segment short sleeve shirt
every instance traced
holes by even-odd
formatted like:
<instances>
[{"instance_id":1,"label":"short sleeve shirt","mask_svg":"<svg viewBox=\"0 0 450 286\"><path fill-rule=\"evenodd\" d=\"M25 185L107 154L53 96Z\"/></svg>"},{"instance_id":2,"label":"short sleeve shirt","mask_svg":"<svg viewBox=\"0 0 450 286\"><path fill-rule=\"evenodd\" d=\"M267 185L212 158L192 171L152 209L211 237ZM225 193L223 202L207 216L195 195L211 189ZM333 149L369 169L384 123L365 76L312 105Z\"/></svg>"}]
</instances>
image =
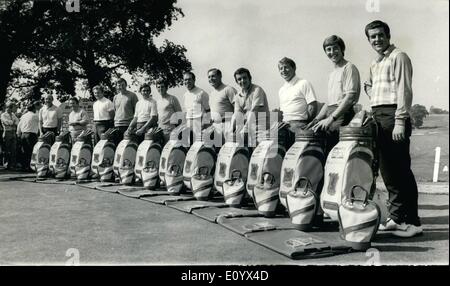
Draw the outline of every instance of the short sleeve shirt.
<instances>
[{"instance_id":1,"label":"short sleeve shirt","mask_svg":"<svg viewBox=\"0 0 450 286\"><path fill-rule=\"evenodd\" d=\"M63 116L61 109L53 105L51 107L47 107L47 105L44 105L39 111L39 120L44 128L54 128L58 127L58 120L61 120Z\"/></svg>"},{"instance_id":2,"label":"short sleeve shirt","mask_svg":"<svg viewBox=\"0 0 450 286\"><path fill-rule=\"evenodd\" d=\"M137 117L137 122L141 123L142 122L147 122L153 116L158 116L157 105L156 101L152 98L148 98L150 99L140 99L136 105L134 118L135 117Z\"/></svg>"},{"instance_id":3,"label":"short sleeve shirt","mask_svg":"<svg viewBox=\"0 0 450 286\"><path fill-rule=\"evenodd\" d=\"M212 119L217 122L229 117L234 111L234 98L237 93L236 89L230 86L222 84L218 89L213 89L210 93L210 108L211 106Z\"/></svg>"},{"instance_id":4,"label":"short sleeve shirt","mask_svg":"<svg viewBox=\"0 0 450 286\"><path fill-rule=\"evenodd\" d=\"M279 93L280 110L283 112L283 121L301 120L308 120L308 110L307 105L312 102L316 101L316 98L314 90L311 84L306 80L295 76L288 82L287 82L280 88Z\"/></svg>"},{"instance_id":5,"label":"short sleeve shirt","mask_svg":"<svg viewBox=\"0 0 450 286\"><path fill-rule=\"evenodd\" d=\"M134 116L135 111L135 107L138 101L137 95L132 92L128 91L124 94L119 94L115 95L113 101L115 109L115 116L114 120L115 122L115 126L128 126L131 122Z\"/></svg>"},{"instance_id":6,"label":"short sleeve shirt","mask_svg":"<svg viewBox=\"0 0 450 286\"><path fill-rule=\"evenodd\" d=\"M94 121L98 121L111 120L114 119L110 117L110 112L114 110L114 106L111 100L108 99L104 97L94 102L93 107Z\"/></svg>"},{"instance_id":7,"label":"short sleeve shirt","mask_svg":"<svg viewBox=\"0 0 450 286\"><path fill-rule=\"evenodd\" d=\"M269 109L268 104L267 97L263 89L257 85L253 84L252 85L246 95L241 91L235 97L235 109L234 107L235 113L239 112L243 114L246 119L249 112L253 110L258 113L258 125L262 128L266 128L269 123ZM261 112L265 114L266 124L262 123L260 114Z\"/></svg>"},{"instance_id":8,"label":"short sleeve shirt","mask_svg":"<svg viewBox=\"0 0 450 286\"><path fill-rule=\"evenodd\" d=\"M69 124L72 123L74 123L82 121L89 121L89 116L87 112L84 109L80 108L78 112L72 111L71 112L69 115ZM80 125L74 125L76 126L69 125L69 131L75 131L84 130L86 129L86 125L82 126Z\"/></svg>"},{"instance_id":9,"label":"short sleeve shirt","mask_svg":"<svg viewBox=\"0 0 450 286\"><path fill-rule=\"evenodd\" d=\"M206 111L210 109L209 102L209 95L203 90L195 86L192 90L187 91L184 95L184 99L186 111L186 119L194 119L201 118Z\"/></svg>"},{"instance_id":10,"label":"short sleeve shirt","mask_svg":"<svg viewBox=\"0 0 450 286\"><path fill-rule=\"evenodd\" d=\"M347 62L344 66L335 68L329 75L328 86L328 105L339 105L347 93L355 93L356 95L355 101L357 102L359 98L360 92L360 77L359 72L355 65L349 62Z\"/></svg>"},{"instance_id":11,"label":"short sleeve shirt","mask_svg":"<svg viewBox=\"0 0 450 286\"><path fill-rule=\"evenodd\" d=\"M158 102L157 106L158 110L158 119L159 125L162 129L166 130L170 130L173 129L174 125L175 124L171 124L170 120L173 114L177 112L181 112L182 111L181 106L178 99L175 96L167 94L165 97L161 97L161 98Z\"/></svg>"}]
</instances>

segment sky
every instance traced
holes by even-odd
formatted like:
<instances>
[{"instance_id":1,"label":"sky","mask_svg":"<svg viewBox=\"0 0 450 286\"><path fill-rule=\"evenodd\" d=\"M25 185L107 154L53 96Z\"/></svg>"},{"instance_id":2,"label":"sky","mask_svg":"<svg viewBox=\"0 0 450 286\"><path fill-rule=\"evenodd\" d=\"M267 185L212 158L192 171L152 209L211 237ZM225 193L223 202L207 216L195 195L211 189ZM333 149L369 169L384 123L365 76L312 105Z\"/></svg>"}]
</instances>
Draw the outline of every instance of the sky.
<instances>
[{"instance_id":1,"label":"sky","mask_svg":"<svg viewBox=\"0 0 450 286\"><path fill-rule=\"evenodd\" d=\"M268 97L270 109L279 107L278 90L284 83L278 72L277 65L278 61L285 56L293 59L297 65L297 75L311 82L315 90L319 101L327 102L327 77L333 66L323 51L322 42L328 36L335 34L343 38L346 44L345 58L356 65L360 72L362 81L368 77L370 63L376 56L368 42L364 32L365 24L377 19L387 22L391 29L391 42L410 56L413 66L413 104L419 104L449 109L449 2L440 0L342 0L338 1L324 0L178 0L176 6L180 7L185 15L176 22L155 41L159 43L166 39L185 46L197 80L196 85L208 92L211 88L207 80L207 69L214 67L221 69L224 83L237 87L232 74L240 67L247 67L252 74L253 82L264 89ZM169 90L182 101L185 89L182 87ZM367 109L369 105L368 98L362 90L359 102ZM133 85L130 90L138 90Z\"/></svg>"}]
</instances>

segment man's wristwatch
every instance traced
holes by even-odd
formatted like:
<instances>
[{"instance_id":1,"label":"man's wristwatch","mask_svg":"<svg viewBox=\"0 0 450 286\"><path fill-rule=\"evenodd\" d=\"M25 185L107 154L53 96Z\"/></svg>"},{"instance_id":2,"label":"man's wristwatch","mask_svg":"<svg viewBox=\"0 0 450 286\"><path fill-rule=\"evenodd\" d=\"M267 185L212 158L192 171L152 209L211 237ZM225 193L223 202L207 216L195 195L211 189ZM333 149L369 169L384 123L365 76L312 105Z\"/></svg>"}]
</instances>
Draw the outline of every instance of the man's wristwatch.
<instances>
[{"instance_id":1,"label":"man's wristwatch","mask_svg":"<svg viewBox=\"0 0 450 286\"><path fill-rule=\"evenodd\" d=\"M336 121L337 120L337 116L336 118L333 114L331 117L333 121Z\"/></svg>"}]
</instances>

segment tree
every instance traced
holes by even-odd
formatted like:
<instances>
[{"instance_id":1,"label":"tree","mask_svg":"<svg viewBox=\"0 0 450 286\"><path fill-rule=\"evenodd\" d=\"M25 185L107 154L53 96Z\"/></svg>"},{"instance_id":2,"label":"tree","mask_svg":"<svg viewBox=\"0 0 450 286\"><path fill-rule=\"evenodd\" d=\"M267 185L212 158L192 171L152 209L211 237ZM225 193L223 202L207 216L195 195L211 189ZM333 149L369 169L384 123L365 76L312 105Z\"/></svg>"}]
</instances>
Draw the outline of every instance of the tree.
<instances>
[{"instance_id":1,"label":"tree","mask_svg":"<svg viewBox=\"0 0 450 286\"><path fill-rule=\"evenodd\" d=\"M427 111L425 106L418 104L416 104L411 107L411 113L410 111L413 126L417 128L420 128L423 124L423 119L428 115L429 115L428 111Z\"/></svg>"},{"instance_id":2,"label":"tree","mask_svg":"<svg viewBox=\"0 0 450 286\"><path fill-rule=\"evenodd\" d=\"M176 0L137 0L117 1L113 0L83 1L79 13L68 13L65 9L65 1L57 0L39 1L35 0L31 10L40 11L29 16L35 21L29 33L28 47L14 52L18 54L14 59L21 59L34 64L38 70L33 72L27 71L20 67L8 71L13 77L8 79L8 83L12 81L16 88L22 85L26 88L33 87L35 91L41 88L51 88L70 94L74 93L75 79L84 80L86 88L91 91L96 84L104 84L112 93L114 89L111 83L114 78L120 76L124 71L136 76L142 76L150 82L159 77L165 77L171 87L180 84L183 72L191 69L191 65L185 55L186 49L167 40L158 48L153 40L176 20L184 15L179 7L175 7ZM18 31L19 22L9 19L9 23ZM0 101L3 92L0 84ZM12 13L8 8L4 14ZM14 0L14 4L24 1ZM24 7L25 13L31 13Z\"/></svg>"},{"instance_id":3,"label":"tree","mask_svg":"<svg viewBox=\"0 0 450 286\"><path fill-rule=\"evenodd\" d=\"M450 113L446 110L432 106L431 105L429 113L432 114L447 114Z\"/></svg>"}]
</instances>

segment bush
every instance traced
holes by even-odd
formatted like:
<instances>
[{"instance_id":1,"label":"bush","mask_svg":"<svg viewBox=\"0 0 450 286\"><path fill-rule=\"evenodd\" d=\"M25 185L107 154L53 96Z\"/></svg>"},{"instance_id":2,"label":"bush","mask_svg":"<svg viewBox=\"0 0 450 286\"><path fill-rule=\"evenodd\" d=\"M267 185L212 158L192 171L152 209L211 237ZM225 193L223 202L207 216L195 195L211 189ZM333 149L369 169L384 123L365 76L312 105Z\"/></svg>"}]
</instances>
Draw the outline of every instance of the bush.
<instances>
[{"instance_id":1,"label":"bush","mask_svg":"<svg viewBox=\"0 0 450 286\"><path fill-rule=\"evenodd\" d=\"M411 111L410 113L412 121L413 127L420 128L423 124L423 119L426 118L427 115L429 115L428 111L427 111L425 106L418 104L416 104L411 107Z\"/></svg>"}]
</instances>

